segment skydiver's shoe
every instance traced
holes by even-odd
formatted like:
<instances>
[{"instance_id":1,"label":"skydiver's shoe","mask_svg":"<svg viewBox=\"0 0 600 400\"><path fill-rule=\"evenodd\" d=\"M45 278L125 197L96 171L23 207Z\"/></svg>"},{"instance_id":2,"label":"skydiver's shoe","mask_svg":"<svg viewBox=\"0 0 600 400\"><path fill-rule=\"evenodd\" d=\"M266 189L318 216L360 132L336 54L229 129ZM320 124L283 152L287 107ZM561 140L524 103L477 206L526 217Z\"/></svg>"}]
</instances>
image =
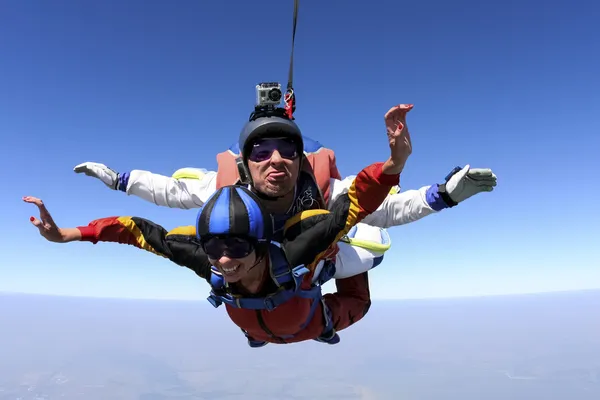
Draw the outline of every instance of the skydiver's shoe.
<instances>
[{"instance_id":1,"label":"skydiver's shoe","mask_svg":"<svg viewBox=\"0 0 600 400\"><path fill-rule=\"evenodd\" d=\"M331 330L314 339L315 340L319 342L330 344L332 345L340 342L340 338L338 334L336 333L335 329L331 329Z\"/></svg>"},{"instance_id":2,"label":"skydiver's shoe","mask_svg":"<svg viewBox=\"0 0 600 400\"><path fill-rule=\"evenodd\" d=\"M248 338L248 343L250 347L255 348L262 347L269 343L265 341L259 341Z\"/></svg>"}]
</instances>

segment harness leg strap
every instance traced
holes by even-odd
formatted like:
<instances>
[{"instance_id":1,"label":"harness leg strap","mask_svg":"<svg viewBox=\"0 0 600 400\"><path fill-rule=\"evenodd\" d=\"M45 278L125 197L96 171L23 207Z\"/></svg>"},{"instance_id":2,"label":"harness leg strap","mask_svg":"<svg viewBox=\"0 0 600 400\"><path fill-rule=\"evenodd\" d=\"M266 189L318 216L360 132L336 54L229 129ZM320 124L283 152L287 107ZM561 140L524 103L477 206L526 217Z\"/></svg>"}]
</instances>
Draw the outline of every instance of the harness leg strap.
<instances>
[{"instance_id":1,"label":"harness leg strap","mask_svg":"<svg viewBox=\"0 0 600 400\"><path fill-rule=\"evenodd\" d=\"M324 300L320 300L323 308L323 314L325 321L325 326L322 334L318 337L313 340L320 342L330 344L332 345L340 342L340 338L335 329L333 325L332 314L329 308L326 304Z\"/></svg>"}]
</instances>

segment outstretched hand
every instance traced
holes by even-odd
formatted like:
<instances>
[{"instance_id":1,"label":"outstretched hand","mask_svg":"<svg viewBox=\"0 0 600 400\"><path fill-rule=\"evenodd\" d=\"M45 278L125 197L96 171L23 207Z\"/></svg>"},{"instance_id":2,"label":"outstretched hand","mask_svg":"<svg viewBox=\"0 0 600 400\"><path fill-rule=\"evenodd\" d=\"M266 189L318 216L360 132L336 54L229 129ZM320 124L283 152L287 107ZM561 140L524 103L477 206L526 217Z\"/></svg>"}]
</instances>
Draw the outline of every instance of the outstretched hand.
<instances>
[{"instance_id":1,"label":"outstretched hand","mask_svg":"<svg viewBox=\"0 0 600 400\"><path fill-rule=\"evenodd\" d=\"M408 158L412 153L412 144L410 134L406 122L406 114L415 106L411 104L401 104L391 108L385 115L384 117L391 154L391 162L395 165L398 172L402 171Z\"/></svg>"},{"instance_id":2,"label":"outstretched hand","mask_svg":"<svg viewBox=\"0 0 600 400\"><path fill-rule=\"evenodd\" d=\"M49 241L53 242L62 243L66 241L62 231L56 224L41 199L31 196L26 196L22 198L24 202L34 204L39 208L40 219L33 216L29 217L31 222L39 231L42 236Z\"/></svg>"},{"instance_id":3,"label":"outstretched hand","mask_svg":"<svg viewBox=\"0 0 600 400\"><path fill-rule=\"evenodd\" d=\"M459 203L481 192L492 192L497 185L497 177L490 168L471 168L470 165L467 165L451 177L446 184L446 190L451 199L457 203Z\"/></svg>"},{"instance_id":4,"label":"outstretched hand","mask_svg":"<svg viewBox=\"0 0 600 400\"><path fill-rule=\"evenodd\" d=\"M105 185L111 189L116 190L118 185L119 173L113 170L105 165L100 163L90 162L85 162L80 164L79 164L73 168L75 173L82 173L88 176L93 177L102 181Z\"/></svg>"}]
</instances>

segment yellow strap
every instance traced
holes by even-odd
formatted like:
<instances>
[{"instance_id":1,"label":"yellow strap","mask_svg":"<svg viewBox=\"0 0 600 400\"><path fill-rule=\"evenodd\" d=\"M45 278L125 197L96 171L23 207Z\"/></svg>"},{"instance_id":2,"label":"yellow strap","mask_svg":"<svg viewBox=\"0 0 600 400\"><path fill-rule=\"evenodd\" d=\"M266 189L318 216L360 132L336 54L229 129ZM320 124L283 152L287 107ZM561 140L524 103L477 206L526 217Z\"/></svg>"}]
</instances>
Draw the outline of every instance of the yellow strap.
<instances>
[{"instance_id":1,"label":"yellow strap","mask_svg":"<svg viewBox=\"0 0 600 400\"><path fill-rule=\"evenodd\" d=\"M353 246L360 247L372 251L381 253L385 252L391 248L391 242L387 244L383 244L370 241L352 238L348 238L347 236L343 236L340 241L347 243Z\"/></svg>"},{"instance_id":2,"label":"yellow strap","mask_svg":"<svg viewBox=\"0 0 600 400\"><path fill-rule=\"evenodd\" d=\"M351 238L344 236L339 240L353 246L360 247L370 251L381 253L385 252L391 248L391 241L387 244L383 244L366 240ZM391 188L389 192L390 195L394 195L400 192L400 187L396 185Z\"/></svg>"},{"instance_id":3,"label":"yellow strap","mask_svg":"<svg viewBox=\"0 0 600 400\"><path fill-rule=\"evenodd\" d=\"M179 169L172 174L172 178L179 179L196 179L201 180L204 176L205 174L199 169L197 168L185 167Z\"/></svg>"}]
</instances>

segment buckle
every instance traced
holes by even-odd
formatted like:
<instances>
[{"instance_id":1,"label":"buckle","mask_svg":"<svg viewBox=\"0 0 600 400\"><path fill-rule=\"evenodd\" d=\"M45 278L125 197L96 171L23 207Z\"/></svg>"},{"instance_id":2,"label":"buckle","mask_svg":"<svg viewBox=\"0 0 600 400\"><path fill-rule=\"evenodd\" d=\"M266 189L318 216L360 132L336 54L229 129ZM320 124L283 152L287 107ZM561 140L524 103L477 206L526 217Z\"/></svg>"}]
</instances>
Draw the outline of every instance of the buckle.
<instances>
[{"instance_id":1,"label":"buckle","mask_svg":"<svg viewBox=\"0 0 600 400\"><path fill-rule=\"evenodd\" d=\"M310 272L310 270L303 265L298 265L300 266L297 266L292 269L292 274L296 277L300 277Z\"/></svg>"},{"instance_id":2,"label":"buckle","mask_svg":"<svg viewBox=\"0 0 600 400\"><path fill-rule=\"evenodd\" d=\"M264 299L265 310L266 309L269 311L273 311L276 307L274 302L271 297L268 297Z\"/></svg>"},{"instance_id":3,"label":"buckle","mask_svg":"<svg viewBox=\"0 0 600 400\"><path fill-rule=\"evenodd\" d=\"M216 296L211 294L207 299L213 306L213 307L218 308L222 303L223 302L216 297Z\"/></svg>"}]
</instances>

